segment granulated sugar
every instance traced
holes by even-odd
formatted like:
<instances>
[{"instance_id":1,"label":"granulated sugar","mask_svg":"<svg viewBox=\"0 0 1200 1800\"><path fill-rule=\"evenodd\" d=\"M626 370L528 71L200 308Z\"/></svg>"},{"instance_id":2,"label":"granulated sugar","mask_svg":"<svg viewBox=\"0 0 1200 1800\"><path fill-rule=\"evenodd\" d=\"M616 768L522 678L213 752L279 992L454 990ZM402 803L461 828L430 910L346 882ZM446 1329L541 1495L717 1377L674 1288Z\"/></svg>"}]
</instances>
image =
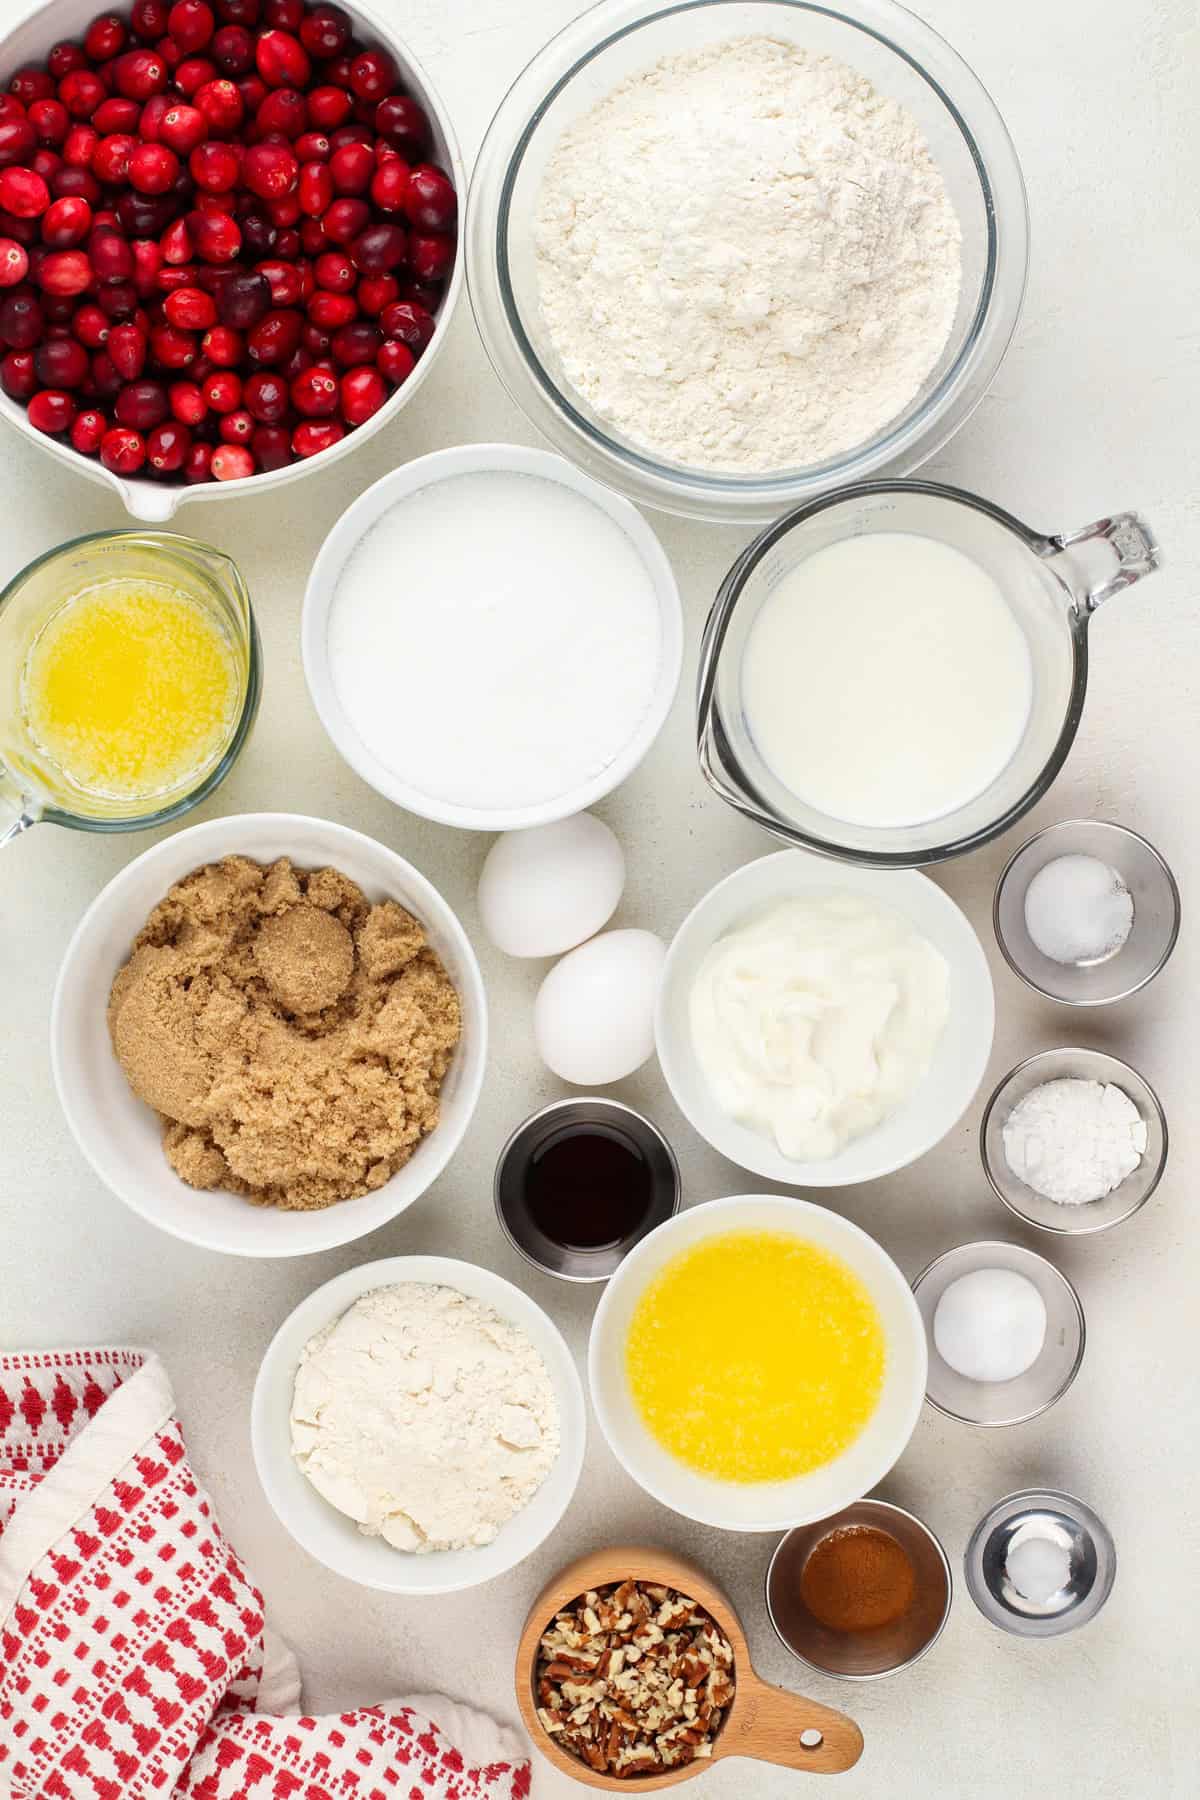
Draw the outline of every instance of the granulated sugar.
<instances>
[{"instance_id":1,"label":"granulated sugar","mask_svg":"<svg viewBox=\"0 0 1200 1800\"><path fill-rule=\"evenodd\" d=\"M662 653L660 619L653 581L631 539L603 509L557 481L507 470L456 475L407 496L382 516L351 554L339 580L329 620L328 651L332 682L343 711L365 746L404 784L435 800L473 809L515 809L547 803L599 775L624 751L651 706Z\"/></svg>"}]
</instances>

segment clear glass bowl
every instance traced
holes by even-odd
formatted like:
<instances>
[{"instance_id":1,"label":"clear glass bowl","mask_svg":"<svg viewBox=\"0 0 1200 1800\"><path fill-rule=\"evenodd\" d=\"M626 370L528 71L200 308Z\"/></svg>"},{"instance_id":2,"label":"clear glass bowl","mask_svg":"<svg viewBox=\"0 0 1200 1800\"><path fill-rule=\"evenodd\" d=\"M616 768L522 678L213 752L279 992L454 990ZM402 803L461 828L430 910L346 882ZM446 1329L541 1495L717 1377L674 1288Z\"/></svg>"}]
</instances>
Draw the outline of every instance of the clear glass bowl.
<instances>
[{"instance_id":1,"label":"clear glass bowl","mask_svg":"<svg viewBox=\"0 0 1200 1800\"><path fill-rule=\"evenodd\" d=\"M731 523L763 522L837 485L879 474L909 472L933 454L964 422L992 382L1016 327L1028 268L1028 214L1020 166L1003 122L980 81L935 31L891 0L836 0L831 6L783 0L605 0L560 32L525 69L500 105L481 148L470 191L465 232L468 289L479 330L494 367L515 402L561 453L637 502L686 516ZM749 34L784 40L855 67L915 117L942 171L963 229L963 280L957 315L944 353L909 406L874 438L822 464L764 474L705 472L658 460L615 432L567 383L540 319L532 227L543 173L561 135L623 79L658 59Z\"/></svg>"}]
</instances>

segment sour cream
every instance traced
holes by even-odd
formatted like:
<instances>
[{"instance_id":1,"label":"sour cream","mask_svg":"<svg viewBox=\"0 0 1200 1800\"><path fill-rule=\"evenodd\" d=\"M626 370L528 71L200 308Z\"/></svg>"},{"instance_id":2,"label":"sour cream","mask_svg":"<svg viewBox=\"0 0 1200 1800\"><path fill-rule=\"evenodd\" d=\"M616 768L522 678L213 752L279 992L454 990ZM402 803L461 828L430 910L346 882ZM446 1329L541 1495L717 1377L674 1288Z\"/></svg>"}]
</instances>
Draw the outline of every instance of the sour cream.
<instances>
[{"instance_id":1,"label":"sour cream","mask_svg":"<svg viewBox=\"0 0 1200 1800\"><path fill-rule=\"evenodd\" d=\"M728 1116L774 1140L784 1157L805 1162L827 1158L886 1119L908 1098L927 1071L949 1015L949 967L941 954L900 915L850 891L833 891L782 901L717 940L700 965L689 999L693 1049L717 1104Z\"/></svg>"}]
</instances>

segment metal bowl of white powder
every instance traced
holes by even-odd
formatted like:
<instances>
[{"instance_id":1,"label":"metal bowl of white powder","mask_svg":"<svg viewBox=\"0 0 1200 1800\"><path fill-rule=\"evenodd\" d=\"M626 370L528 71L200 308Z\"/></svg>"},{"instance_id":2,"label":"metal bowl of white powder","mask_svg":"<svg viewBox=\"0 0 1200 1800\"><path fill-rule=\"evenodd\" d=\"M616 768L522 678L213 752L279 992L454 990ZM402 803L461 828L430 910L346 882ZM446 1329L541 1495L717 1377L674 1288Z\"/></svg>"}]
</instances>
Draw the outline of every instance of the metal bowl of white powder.
<instances>
[{"instance_id":1,"label":"metal bowl of white powder","mask_svg":"<svg viewBox=\"0 0 1200 1800\"><path fill-rule=\"evenodd\" d=\"M476 163L465 230L468 288L485 347L512 397L560 451L637 502L689 516L736 523L764 521L837 485L918 467L962 425L993 379L1018 321L1028 261L1028 219L1020 166L1000 116L976 76L932 29L890 0L675 0L607 0L567 27L528 66L499 107Z\"/></svg>"}]
</instances>

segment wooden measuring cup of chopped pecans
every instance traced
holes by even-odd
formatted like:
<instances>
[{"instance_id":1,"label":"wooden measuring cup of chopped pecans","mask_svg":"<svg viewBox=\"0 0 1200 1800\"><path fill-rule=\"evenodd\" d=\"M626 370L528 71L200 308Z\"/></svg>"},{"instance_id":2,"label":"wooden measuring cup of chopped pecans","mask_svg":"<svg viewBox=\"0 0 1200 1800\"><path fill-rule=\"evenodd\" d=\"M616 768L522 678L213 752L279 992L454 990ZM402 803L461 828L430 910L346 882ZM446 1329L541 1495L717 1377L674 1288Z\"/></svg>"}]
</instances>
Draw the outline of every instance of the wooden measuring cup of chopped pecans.
<instances>
[{"instance_id":1,"label":"wooden measuring cup of chopped pecans","mask_svg":"<svg viewBox=\"0 0 1200 1800\"><path fill-rule=\"evenodd\" d=\"M838 1773L855 1765L864 1744L858 1724L839 1711L764 1683L755 1673L739 1619L724 1594L692 1563L668 1552L642 1547L620 1547L589 1554L566 1567L537 1597L523 1629L516 1656L516 1696L523 1720L537 1748L561 1771L594 1788L615 1791L664 1788L686 1780L722 1757L743 1756L813 1773Z\"/></svg>"}]
</instances>

